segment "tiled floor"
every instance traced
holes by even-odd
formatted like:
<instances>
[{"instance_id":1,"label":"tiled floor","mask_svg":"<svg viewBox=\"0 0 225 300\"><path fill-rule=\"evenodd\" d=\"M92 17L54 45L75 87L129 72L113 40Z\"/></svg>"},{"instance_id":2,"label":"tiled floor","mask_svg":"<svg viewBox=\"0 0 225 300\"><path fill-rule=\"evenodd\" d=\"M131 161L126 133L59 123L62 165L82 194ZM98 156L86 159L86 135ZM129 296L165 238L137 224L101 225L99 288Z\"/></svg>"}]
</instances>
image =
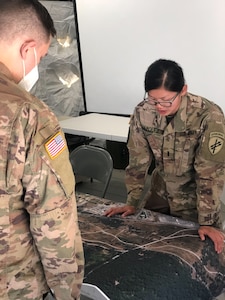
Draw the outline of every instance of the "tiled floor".
<instances>
[{"instance_id":1,"label":"tiled floor","mask_svg":"<svg viewBox=\"0 0 225 300\"><path fill-rule=\"evenodd\" d=\"M110 183L106 193L105 198L116 202L125 202L126 200L126 189L124 181L124 174L125 174L124 170L114 169ZM102 187L100 183L96 182L91 183L88 181L80 181L78 177L78 183L75 189L79 192L89 193L91 194L100 195ZM146 192L150 180L150 176L149 176L146 182L146 187L144 192Z\"/></svg>"},{"instance_id":2,"label":"tiled floor","mask_svg":"<svg viewBox=\"0 0 225 300\"><path fill-rule=\"evenodd\" d=\"M116 202L125 202L126 200L126 189L124 181L124 170L122 170L114 169L113 172L111 180L106 194L105 198ZM82 192L99 195L101 187L97 182L92 183L86 182L82 182L77 185L76 190ZM225 192L222 198L222 213L223 219L225 222ZM146 186L144 191L145 193L149 185L150 180L150 176L148 176L148 178L146 182ZM225 300L225 294L216 298L215 300Z\"/></svg>"}]
</instances>

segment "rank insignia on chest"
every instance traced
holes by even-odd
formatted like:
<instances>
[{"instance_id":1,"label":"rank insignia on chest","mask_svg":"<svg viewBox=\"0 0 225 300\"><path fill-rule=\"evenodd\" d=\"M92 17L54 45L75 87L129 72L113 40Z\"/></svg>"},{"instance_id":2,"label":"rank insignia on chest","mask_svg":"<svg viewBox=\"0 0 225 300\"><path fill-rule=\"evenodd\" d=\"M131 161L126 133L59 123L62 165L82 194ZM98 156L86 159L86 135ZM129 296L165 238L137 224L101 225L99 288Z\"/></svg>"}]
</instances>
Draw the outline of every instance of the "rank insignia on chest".
<instances>
[{"instance_id":1,"label":"rank insignia on chest","mask_svg":"<svg viewBox=\"0 0 225 300\"><path fill-rule=\"evenodd\" d=\"M213 155L219 153L223 146L224 142L224 134L220 132L211 132L210 134L209 141L208 145L210 153Z\"/></svg>"},{"instance_id":2,"label":"rank insignia on chest","mask_svg":"<svg viewBox=\"0 0 225 300\"><path fill-rule=\"evenodd\" d=\"M57 157L60 153L66 149L66 144L60 132L59 132L51 138L45 145L45 148L47 152L51 159L53 159Z\"/></svg>"}]
</instances>

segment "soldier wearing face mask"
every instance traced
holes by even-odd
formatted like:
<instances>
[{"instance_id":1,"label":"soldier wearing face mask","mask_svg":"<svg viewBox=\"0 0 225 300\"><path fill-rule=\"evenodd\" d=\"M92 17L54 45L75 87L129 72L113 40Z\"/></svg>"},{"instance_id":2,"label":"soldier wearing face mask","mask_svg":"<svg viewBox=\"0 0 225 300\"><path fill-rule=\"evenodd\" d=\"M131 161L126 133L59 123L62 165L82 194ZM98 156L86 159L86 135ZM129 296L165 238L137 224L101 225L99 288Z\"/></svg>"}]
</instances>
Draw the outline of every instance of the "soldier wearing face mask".
<instances>
[{"instance_id":1,"label":"soldier wearing face mask","mask_svg":"<svg viewBox=\"0 0 225 300\"><path fill-rule=\"evenodd\" d=\"M29 92L35 84L39 78L38 66L37 59L37 55L35 47L33 48L35 60L35 65L33 69L28 73L26 75L26 68L24 59L22 59L23 73L23 78L19 83L19 85L25 89L25 90Z\"/></svg>"},{"instance_id":2,"label":"soldier wearing face mask","mask_svg":"<svg viewBox=\"0 0 225 300\"><path fill-rule=\"evenodd\" d=\"M53 22L48 12L38 0L0 0L0 100L1 104L0 117L0 139L1 143L0 154L0 254L0 299L43 300L49 292L54 294L55 299L65 300L80 299L80 290L83 279L84 263L82 242L78 226L76 202L74 191L75 183L73 172L69 160L69 154L63 133L55 116L47 105L29 93L38 78L38 64L41 58L47 54L51 39L56 33Z\"/></svg>"}]
</instances>

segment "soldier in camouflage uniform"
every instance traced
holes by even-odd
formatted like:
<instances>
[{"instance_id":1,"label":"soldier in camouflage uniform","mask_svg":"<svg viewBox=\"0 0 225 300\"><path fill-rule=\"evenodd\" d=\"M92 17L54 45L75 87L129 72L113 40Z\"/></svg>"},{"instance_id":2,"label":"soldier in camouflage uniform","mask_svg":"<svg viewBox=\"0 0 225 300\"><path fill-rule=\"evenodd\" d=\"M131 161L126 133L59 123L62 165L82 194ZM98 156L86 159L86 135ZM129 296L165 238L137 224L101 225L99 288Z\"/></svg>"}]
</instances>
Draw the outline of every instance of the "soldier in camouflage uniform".
<instances>
[{"instance_id":1,"label":"soldier in camouflage uniform","mask_svg":"<svg viewBox=\"0 0 225 300\"><path fill-rule=\"evenodd\" d=\"M112 208L105 213L110 216L120 212L124 216L135 213L136 209L143 206L154 211L173 215L186 220L194 221L200 223L199 232L200 237L203 241L207 235L214 241L216 251L219 253L223 250L224 234L218 229L221 225L220 212L220 199L223 189L225 177L224 173L225 163L225 124L223 112L217 105L202 97L188 93L181 67L173 61L160 59L152 64L147 70L145 78L145 88L147 96L135 109L130 122L130 131L128 143L129 155L129 165L126 169L126 184L128 192L127 202L125 206ZM151 177L151 186L143 200L141 196L148 171L153 159L155 164Z\"/></svg>"},{"instance_id":2,"label":"soldier in camouflage uniform","mask_svg":"<svg viewBox=\"0 0 225 300\"><path fill-rule=\"evenodd\" d=\"M36 67L42 57L46 55L52 37L56 34L52 19L45 8L36 0L0 0L0 99L1 103L0 122L0 138L1 142L0 161L0 272L0 300L7 300L42 300L51 289L57 299L63 300L80 299L80 290L83 279L84 264L82 243L77 218L76 201L74 193L75 182L69 158L66 142L56 117L44 103L27 92L38 78L38 71Z\"/></svg>"}]
</instances>

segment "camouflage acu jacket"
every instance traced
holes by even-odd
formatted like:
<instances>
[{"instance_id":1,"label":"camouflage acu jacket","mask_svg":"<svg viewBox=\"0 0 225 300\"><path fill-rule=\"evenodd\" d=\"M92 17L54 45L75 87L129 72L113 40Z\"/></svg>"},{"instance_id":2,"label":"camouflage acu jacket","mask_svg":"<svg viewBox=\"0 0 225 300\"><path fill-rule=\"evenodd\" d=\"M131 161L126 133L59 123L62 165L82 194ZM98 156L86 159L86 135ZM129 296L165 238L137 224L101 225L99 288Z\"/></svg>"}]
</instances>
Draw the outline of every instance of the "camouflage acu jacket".
<instances>
[{"instance_id":1,"label":"camouflage acu jacket","mask_svg":"<svg viewBox=\"0 0 225 300\"><path fill-rule=\"evenodd\" d=\"M1 144L0 157L0 281L0 299L26 300L31 299L42 299L42 295L51 288L57 299L79 299L80 289L83 278L83 251L80 233L78 226L76 203L74 192L74 178L71 166L69 162L66 141L56 118L46 105L22 89L10 79L10 75L4 66L0 63L0 101L1 105L0 122L0 140Z\"/></svg>"},{"instance_id":2,"label":"camouflage acu jacket","mask_svg":"<svg viewBox=\"0 0 225 300\"><path fill-rule=\"evenodd\" d=\"M224 117L220 108L215 104L206 99L189 93L183 97L180 107L175 116L167 126L166 117L158 115L153 106L143 101L135 108L130 125L130 133L128 142L129 154L129 165L126 170L126 182L128 193L127 204L136 206L136 207L144 205L140 200L146 175L152 160L155 159L155 168L152 175L151 188L160 196L165 198L169 203L171 214L183 218L198 221L200 225L212 225L219 226L220 222L220 197L222 193L224 182L225 154L225 143L224 145L225 131Z\"/></svg>"}]
</instances>

